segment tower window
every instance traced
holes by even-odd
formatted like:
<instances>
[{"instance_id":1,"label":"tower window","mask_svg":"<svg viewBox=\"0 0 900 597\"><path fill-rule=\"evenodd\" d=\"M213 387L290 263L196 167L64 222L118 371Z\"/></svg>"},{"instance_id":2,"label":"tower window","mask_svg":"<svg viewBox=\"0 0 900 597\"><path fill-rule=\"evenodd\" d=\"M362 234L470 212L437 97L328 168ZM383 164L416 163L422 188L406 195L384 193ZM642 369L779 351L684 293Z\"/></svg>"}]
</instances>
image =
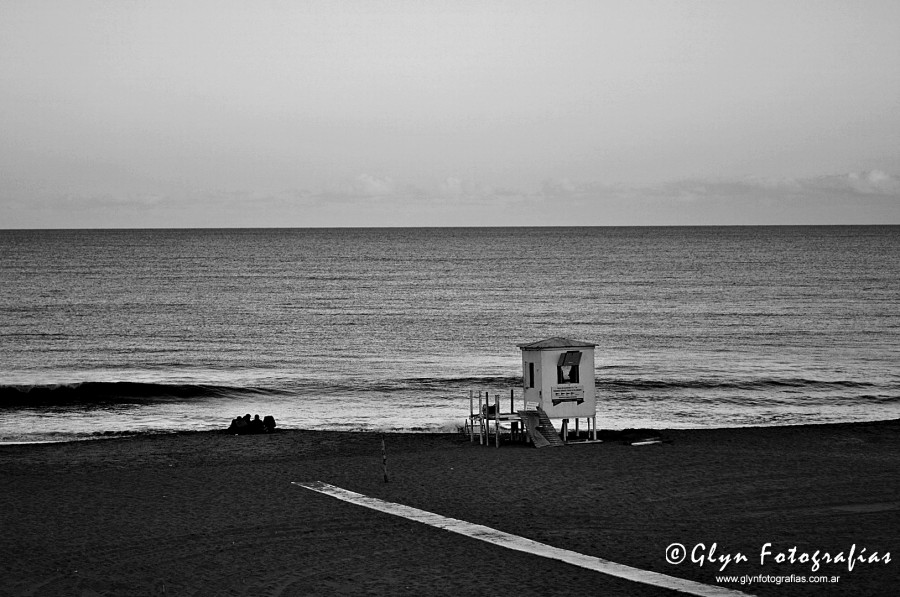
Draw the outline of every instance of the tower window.
<instances>
[{"instance_id":1,"label":"tower window","mask_svg":"<svg viewBox=\"0 0 900 597\"><path fill-rule=\"evenodd\" d=\"M568 351L560 355L557 368L557 382L561 384L572 383L579 383L579 366L582 353L579 351Z\"/></svg>"}]
</instances>

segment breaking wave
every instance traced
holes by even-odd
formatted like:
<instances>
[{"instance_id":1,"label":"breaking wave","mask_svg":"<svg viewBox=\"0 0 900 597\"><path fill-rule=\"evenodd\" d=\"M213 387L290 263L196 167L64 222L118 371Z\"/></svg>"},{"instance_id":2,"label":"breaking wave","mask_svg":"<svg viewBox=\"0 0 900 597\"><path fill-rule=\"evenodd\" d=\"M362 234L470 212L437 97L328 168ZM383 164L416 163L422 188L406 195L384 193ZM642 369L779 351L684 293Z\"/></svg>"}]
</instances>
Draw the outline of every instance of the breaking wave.
<instances>
[{"instance_id":1,"label":"breaking wave","mask_svg":"<svg viewBox=\"0 0 900 597\"><path fill-rule=\"evenodd\" d=\"M177 399L181 400L215 398L239 395L269 395L270 391L263 388L243 387L203 384L174 384L139 382L92 382L88 381L62 384L16 385L0 385L0 407L30 407L101 404L117 403L122 404L139 404Z\"/></svg>"}]
</instances>

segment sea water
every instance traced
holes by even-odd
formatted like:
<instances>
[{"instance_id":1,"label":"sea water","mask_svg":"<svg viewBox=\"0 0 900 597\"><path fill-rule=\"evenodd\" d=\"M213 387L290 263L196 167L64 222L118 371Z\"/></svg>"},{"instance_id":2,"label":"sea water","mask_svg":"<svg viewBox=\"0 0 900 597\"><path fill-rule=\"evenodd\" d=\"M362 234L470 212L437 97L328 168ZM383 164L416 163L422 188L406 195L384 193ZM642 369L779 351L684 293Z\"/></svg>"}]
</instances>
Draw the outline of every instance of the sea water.
<instances>
[{"instance_id":1,"label":"sea water","mask_svg":"<svg viewBox=\"0 0 900 597\"><path fill-rule=\"evenodd\" d=\"M112 230L0 231L0 442L69 440L127 433L226 428L233 417L247 413L273 415L282 427L315 429L453 431L468 416L470 390L521 402L521 353L517 345L557 335L596 344L598 424L601 428L650 427L680 428L773 425L900 418L900 227L785 227Z\"/></svg>"}]
</instances>

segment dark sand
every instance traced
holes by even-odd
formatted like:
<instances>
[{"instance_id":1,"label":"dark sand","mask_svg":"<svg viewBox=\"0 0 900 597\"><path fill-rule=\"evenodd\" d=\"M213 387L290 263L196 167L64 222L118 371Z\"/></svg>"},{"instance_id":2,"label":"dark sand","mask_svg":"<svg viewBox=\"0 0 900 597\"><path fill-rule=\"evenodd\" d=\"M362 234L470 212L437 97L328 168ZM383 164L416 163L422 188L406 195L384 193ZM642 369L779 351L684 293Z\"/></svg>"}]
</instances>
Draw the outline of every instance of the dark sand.
<instances>
[{"instance_id":1,"label":"dark sand","mask_svg":"<svg viewBox=\"0 0 900 597\"><path fill-rule=\"evenodd\" d=\"M648 570L716 585L716 574L812 576L811 563L759 564L760 549L769 541L775 554L796 546L799 552L866 550L865 554L891 552L891 563L823 564L817 575L840 576L838 584L723 584L730 588L760 595L900 595L900 421L866 424L666 432L673 443L636 447L612 443L536 449L524 446L482 447L456 435L388 434L386 440L391 483L382 481L380 434L295 431L256 436L192 433L30 446L0 446L0 594L9 595L449 595L672 595L670 591L629 582L533 555L516 552L327 497L292 485L291 481L320 480L364 494L485 525L553 545ZM697 543L718 544L716 555L742 553L750 560L718 571L719 564L666 563L665 548L676 541L691 550Z\"/></svg>"}]
</instances>

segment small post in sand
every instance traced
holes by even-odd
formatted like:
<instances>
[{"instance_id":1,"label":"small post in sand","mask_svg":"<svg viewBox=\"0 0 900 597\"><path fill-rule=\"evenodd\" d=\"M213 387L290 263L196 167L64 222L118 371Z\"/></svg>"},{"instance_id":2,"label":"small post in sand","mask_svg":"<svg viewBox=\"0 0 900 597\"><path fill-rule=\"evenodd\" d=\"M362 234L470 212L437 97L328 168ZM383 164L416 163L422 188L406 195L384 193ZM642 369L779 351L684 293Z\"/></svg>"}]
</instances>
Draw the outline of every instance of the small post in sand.
<instances>
[{"instance_id":1,"label":"small post in sand","mask_svg":"<svg viewBox=\"0 0 900 597\"><path fill-rule=\"evenodd\" d=\"M389 478L388 474L386 453L385 440L384 434L382 436L382 440L381 445L382 453L383 475L384 482L387 483L389 482Z\"/></svg>"}]
</instances>

